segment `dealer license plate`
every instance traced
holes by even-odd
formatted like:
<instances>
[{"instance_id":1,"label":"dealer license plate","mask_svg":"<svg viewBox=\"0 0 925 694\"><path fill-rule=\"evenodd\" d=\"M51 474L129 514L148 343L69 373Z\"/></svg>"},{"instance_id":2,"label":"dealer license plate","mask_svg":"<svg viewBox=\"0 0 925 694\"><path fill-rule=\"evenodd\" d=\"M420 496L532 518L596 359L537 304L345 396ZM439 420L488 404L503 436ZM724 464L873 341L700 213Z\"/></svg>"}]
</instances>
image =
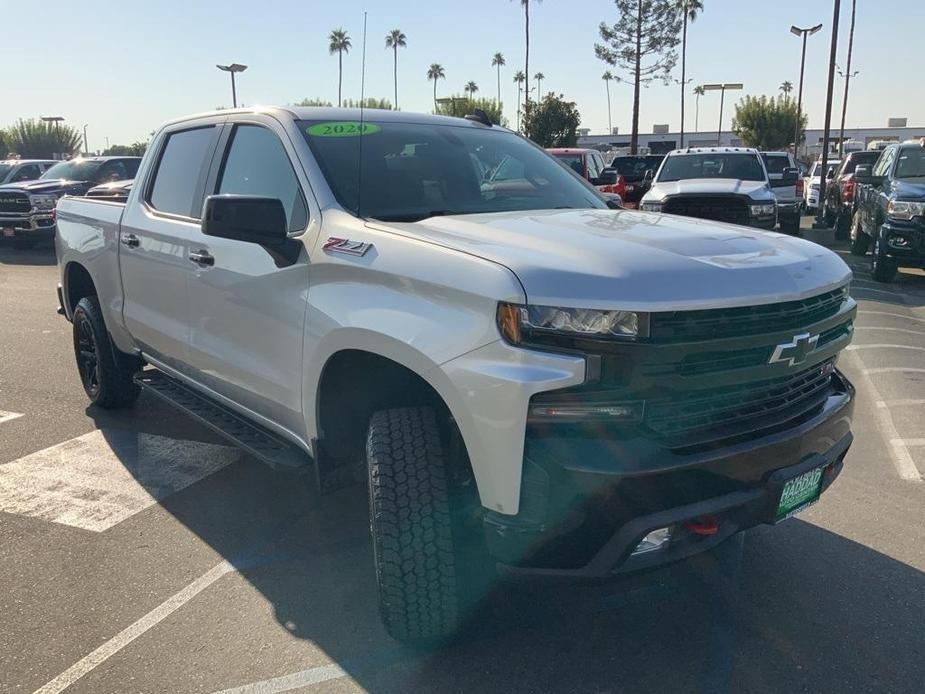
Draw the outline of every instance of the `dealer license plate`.
<instances>
[{"instance_id":1,"label":"dealer license plate","mask_svg":"<svg viewBox=\"0 0 925 694\"><path fill-rule=\"evenodd\" d=\"M776 514L778 521L789 517L811 505L818 500L823 472L823 467L817 467L787 481L783 487Z\"/></svg>"}]
</instances>

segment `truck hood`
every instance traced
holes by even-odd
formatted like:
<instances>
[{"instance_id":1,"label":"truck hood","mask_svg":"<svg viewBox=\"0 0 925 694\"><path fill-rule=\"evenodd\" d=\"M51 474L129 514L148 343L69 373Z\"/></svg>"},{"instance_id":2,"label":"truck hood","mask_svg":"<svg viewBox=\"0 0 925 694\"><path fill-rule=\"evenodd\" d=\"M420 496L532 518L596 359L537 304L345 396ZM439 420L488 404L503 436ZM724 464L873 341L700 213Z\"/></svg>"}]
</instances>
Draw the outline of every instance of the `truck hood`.
<instances>
[{"instance_id":1,"label":"truck hood","mask_svg":"<svg viewBox=\"0 0 925 694\"><path fill-rule=\"evenodd\" d=\"M645 197L645 201L657 201L667 196L713 194L732 194L747 195L757 200L767 200L773 197L768 184L763 181L744 181L736 179L687 179L678 181L664 182L655 182Z\"/></svg>"},{"instance_id":2,"label":"truck hood","mask_svg":"<svg viewBox=\"0 0 925 694\"><path fill-rule=\"evenodd\" d=\"M627 210L591 210L533 211L435 217L415 223L385 223L371 220L368 225L458 250L505 266L518 276L530 304L657 311L752 305L800 299L832 289L849 281L850 269L837 255L815 243L780 234L702 220Z\"/></svg>"},{"instance_id":3,"label":"truck hood","mask_svg":"<svg viewBox=\"0 0 925 694\"><path fill-rule=\"evenodd\" d=\"M80 193L84 192L88 186L88 182L62 179L39 179L35 180L7 184L0 186L0 190L13 190L35 194L57 194Z\"/></svg>"}]
</instances>

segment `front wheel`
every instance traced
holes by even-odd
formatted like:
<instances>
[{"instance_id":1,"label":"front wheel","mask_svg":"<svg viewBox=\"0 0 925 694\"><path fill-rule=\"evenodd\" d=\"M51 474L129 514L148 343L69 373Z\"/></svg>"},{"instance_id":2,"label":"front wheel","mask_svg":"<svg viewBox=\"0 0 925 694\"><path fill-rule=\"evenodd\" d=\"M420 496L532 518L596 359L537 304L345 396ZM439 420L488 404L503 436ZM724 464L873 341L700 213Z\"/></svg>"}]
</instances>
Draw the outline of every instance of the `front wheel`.
<instances>
[{"instance_id":1,"label":"front wheel","mask_svg":"<svg viewBox=\"0 0 925 694\"><path fill-rule=\"evenodd\" d=\"M460 592L459 539L454 534L448 477L442 441L434 410L428 406L377 411L371 418L367 440L367 455L369 482L370 521L381 616L388 633L397 640L412 643L438 641L452 635L460 626L462 609Z\"/></svg>"},{"instance_id":2,"label":"front wheel","mask_svg":"<svg viewBox=\"0 0 925 694\"><path fill-rule=\"evenodd\" d=\"M883 282L891 282L897 273L898 268L895 262L886 257L879 234L874 243L871 262L871 274L876 281Z\"/></svg>"},{"instance_id":3,"label":"front wheel","mask_svg":"<svg viewBox=\"0 0 925 694\"><path fill-rule=\"evenodd\" d=\"M138 397L140 389L133 381L133 375L142 365L137 358L121 353L112 343L105 325L97 296L89 296L81 299L76 305L73 316L73 341L78 370L84 390L92 403L106 409L118 409L130 407Z\"/></svg>"}]
</instances>

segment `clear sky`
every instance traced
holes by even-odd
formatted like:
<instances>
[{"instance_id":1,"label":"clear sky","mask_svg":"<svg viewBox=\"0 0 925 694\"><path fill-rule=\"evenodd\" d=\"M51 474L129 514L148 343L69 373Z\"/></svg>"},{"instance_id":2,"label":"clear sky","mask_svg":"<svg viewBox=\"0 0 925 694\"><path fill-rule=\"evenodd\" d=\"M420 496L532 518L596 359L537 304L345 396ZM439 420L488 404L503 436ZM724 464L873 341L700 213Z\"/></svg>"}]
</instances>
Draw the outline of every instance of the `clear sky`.
<instances>
[{"instance_id":1,"label":"clear sky","mask_svg":"<svg viewBox=\"0 0 925 694\"><path fill-rule=\"evenodd\" d=\"M250 67L238 80L238 100L246 104L286 104L311 96L336 101L337 58L328 54L327 34L340 25L352 36L353 48L344 61L344 97L358 98L360 89L363 10L368 10L367 95L392 98L392 53L384 48L384 35L394 27L406 32L408 45L399 51L399 104L405 111L431 111L432 87L425 74L430 62L442 63L447 77L438 84L438 96L461 92L466 81L475 80L483 97L497 94L496 74L490 63L496 50L506 55L500 82L506 115L513 122L516 89L512 76L524 63L523 11L518 0L301 0L156 0L123 0L109 5L61 0L46 0L34 17L32 8L13 11L18 29L4 33L3 52L7 59L0 94L0 126L22 117L62 114L72 126L87 124L90 149L143 139L165 119L231 104L229 77L215 68L216 63L240 62ZM832 0L704 0L705 10L689 30L688 73L697 82L743 82L747 94L774 94L782 81L798 82L800 40L788 32L791 23L807 27L822 21L825 29L809 39L804 96L810 127L822 126L832 12ZM920 77L925 11L924 0L858 0L853 67L861 72L852 82L847 126L885 126L888 117L908 117L910 125L925 125L925 94ZM611 0L531 0L531 73L544 72L543 92L554 90L577 102L584 126L595 132L607 131L607 111L602 73L607 67L593 56L600 21L615 22L616 11ZM642 92L640 131L651 132L654 122L679 127L678 86L655 83ZM630 132L632 87L612 83L613 119L621 133ZM707 94L700 102L700 130L715 130L718 118L718 93ZM842 66L846 52L851 0L843 0L838 55ZM833 125L838 123L843 82L837 78ZM694 128L694 97L688 99L687 130ZM729 127L733 110L727 107L723 126ZM7 19L14 0L4 0Z\"/></svg>"}]
</instances>

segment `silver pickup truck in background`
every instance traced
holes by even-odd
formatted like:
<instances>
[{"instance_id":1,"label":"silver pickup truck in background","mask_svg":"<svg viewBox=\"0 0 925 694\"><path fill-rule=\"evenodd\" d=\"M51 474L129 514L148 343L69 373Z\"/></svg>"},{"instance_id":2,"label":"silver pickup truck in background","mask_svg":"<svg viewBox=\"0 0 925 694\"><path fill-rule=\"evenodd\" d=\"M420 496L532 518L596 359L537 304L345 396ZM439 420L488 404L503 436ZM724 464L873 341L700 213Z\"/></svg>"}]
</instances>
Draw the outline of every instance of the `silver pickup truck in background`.
<instances>
[{"instance_id":1,"label":"silver pickup truck in background","mask_svg":"<svg viewBox=\"0 0 925 694\"><path fill-rule=\"evenodd\" d=\"M223 110L169 122L153 138L125 201L67 196L58 203L56 244L62 311L71 322L77 368L90 402L105 408L131 407L143 387L274 467L315 473L323 493L357 481L368 487L374 565L383 621L394 638L428 642L452 635L489 588L498 564L527 575L601 578L657 566L705 551L752 525L777 523L817 500L839 474L852 439L853 389L834 363L851 339L856 306L848 293L849 269L835 254L805 240L717 222L610 208L590 184L516 133L493 125L480 111L463 119L384 111L295 108Z\"/></svg>"}]
</instances>

